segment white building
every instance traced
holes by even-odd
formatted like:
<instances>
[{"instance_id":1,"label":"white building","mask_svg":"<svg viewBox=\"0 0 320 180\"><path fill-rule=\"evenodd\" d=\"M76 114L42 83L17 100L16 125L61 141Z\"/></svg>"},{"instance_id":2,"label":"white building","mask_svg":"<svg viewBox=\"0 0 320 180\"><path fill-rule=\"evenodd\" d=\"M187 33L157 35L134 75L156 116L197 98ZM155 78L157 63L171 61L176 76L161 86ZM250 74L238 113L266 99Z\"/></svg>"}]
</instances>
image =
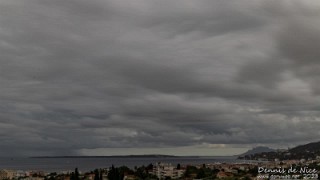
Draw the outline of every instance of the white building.
<instances>
[{"instance_id":1,"label":"white building","mask_svg":"<svg viewBox=\"0 0 320 180\"><path fill-rule=\"evenodd\" d=\"M184 169L179 169L179 170L174 166L170 165L172 164L164 163L156 163L156 164L153 169L153 174L157 176L160 179L165 179L165 177L171 177L172 179L176 179L181 178L185 171Z\"/></svg>"},{"instance_id":2,"label":"white building","mask_svg":"<svg viewBox=\"0 0 320 180\"><path fill-rule=\"evenodd\" d=\"M13 179L15 175L15 171L11 170L2 169L1 171L0 169L0 180L9 179Z\"/></svg>"}]
</instances>

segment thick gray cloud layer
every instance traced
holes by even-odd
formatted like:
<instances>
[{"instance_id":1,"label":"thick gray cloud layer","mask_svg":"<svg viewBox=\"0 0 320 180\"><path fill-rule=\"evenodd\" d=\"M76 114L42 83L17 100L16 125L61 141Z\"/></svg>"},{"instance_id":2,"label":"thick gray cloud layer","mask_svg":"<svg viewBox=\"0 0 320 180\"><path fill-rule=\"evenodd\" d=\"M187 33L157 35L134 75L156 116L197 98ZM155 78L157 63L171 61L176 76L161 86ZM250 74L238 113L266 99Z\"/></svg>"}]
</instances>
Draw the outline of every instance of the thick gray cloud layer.
<instances>
[{"instance_id":1,"label":"thick gray cloud layer","mask_svg":"<svg viewBox=\"0 0 320 180\"><path fill-rule=\"evenodd\" d=\"M150 149L161 148L171 148L170 153L179 154L181 148L208 155L231 148L247 148L260 144L276 147L285 147L318 140L320 121L319 117L320 69L319 52L320 38L320 4L317 0L301 1L211 0L190 1L186 0L134 0L119 1L115 0L0 0L0 126L1 156L18 155L36 155L115 154L114 149L122 149L124 153L130 154L135 151L150 153Z\"/></svg>"}]
</instances>

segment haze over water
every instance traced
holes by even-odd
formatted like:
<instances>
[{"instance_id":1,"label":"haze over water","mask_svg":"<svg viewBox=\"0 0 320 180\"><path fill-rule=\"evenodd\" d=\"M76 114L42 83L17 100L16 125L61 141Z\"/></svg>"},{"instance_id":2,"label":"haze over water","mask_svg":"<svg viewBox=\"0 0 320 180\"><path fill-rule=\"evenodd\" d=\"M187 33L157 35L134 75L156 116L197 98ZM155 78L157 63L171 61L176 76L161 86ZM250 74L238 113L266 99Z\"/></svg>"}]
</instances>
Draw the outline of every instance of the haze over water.
<instances>
[{"instance_id":1,"label":"haze over water","mask_svg":"<svg viewBox=\"0 0 320 180\"><path fill-rule=\"evenodd\" d=\"M84 171L84 172L96 169L97 168L107 168L113 166L120 166L124 165L130 168L134 168L136 166L149 165L150 163L154 164L158 162L170 163L175 166L179 163L182 165L186 165L190 164L194 165L220 162L243 162L243 160L237 160L233 157L173 157L157 158L141 157L137 158L123 157L124 158L118 157L90 158L0 158L0 169L28 170L41 170L47 172L55 172L66 171L68 170L73 171L77 167L80 171Z\"/></svg>"}]
</instances>

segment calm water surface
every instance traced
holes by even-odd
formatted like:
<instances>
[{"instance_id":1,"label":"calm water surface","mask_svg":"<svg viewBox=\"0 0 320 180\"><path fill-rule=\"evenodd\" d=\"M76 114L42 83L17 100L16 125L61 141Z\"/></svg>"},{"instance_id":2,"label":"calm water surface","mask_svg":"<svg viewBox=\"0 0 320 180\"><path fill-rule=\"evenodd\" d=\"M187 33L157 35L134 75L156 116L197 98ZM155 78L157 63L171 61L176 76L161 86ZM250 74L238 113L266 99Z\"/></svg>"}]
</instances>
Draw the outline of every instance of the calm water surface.
<instances>
[{"instance_id":1,"label":"calm water surface","mask_svg":"<svg viewBox=\"0 0 320 180\"><path fill-rule=\"evenodd\" d=\"M146 166L151 163L155 164L155 163L159 162L170 163L175 166L179 163L183 165L188 165L186 164L194 165L206 163L227 162L243 162L243 160L238 160L234 157L160 157L108 157L90 158L85 158L0 158L0 169L26 170L39 170L47 172L57 172L64 171L73 170L77 167L79 170L84 172L96 169L97 168L107 168L113 165L116 166L120 166L125 165L131 168L144 165Z\"/></svg>"}]
</instances>

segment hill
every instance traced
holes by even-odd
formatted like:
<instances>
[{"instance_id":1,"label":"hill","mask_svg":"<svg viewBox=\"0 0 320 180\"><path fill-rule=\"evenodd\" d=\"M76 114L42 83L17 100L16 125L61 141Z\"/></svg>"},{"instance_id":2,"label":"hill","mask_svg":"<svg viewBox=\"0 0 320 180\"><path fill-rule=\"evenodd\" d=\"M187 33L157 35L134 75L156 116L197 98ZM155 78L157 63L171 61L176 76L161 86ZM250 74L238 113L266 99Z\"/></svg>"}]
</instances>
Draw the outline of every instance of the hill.
<instances>
[{"instance_id":1,"label":"hill","mask_svg":"<svg viewBox=\"0 0 320 180\"><path fill-rule=\"evenodd\" d=\"M249 150L246 152L238 156L244 156L253 155L258 153L269 152L275 152L275 150L268 147L263 146L259 146L254 148L250 150Z\"/></svg>"},{"instance_id":2,"label":"hill","mask_svg":"<svg viewBox=\"0 0 320 180\"><path fill-rule=\"evenodd\" d=\"M107 156L34 156L29 158L40 158L38 159L45 158L163 158L178 157L176 156L170 155L154 154L148 154L144 155L123 155Z\"/></svg>"},{"instance_id":3,"label":"hill","mask_svg":"<svg viewBox=\"0 0 320 180\"><path fill-rule=\"evenodd\" d=\"M300 145L295 147L288 150L279 150L271 152L264 152L247 155L238 158L253 159L261 159L261 158L269 160L279 159L280 160L299 159L314 159L318 157L316 156L320 156L320 142L314 142L303 145Z\"/></svg>"},{"instance_id":4,"label":"hill","mask_svg":"<svg viewBox=\"0 0 320 180\"><path fill-rule=\"evenodd\" d=\"M320 142L311 142L313 143L309 143L304 145L300 145L296 147L289 150L290 153L320 153Z\"/></svg>"}]
</instances>

